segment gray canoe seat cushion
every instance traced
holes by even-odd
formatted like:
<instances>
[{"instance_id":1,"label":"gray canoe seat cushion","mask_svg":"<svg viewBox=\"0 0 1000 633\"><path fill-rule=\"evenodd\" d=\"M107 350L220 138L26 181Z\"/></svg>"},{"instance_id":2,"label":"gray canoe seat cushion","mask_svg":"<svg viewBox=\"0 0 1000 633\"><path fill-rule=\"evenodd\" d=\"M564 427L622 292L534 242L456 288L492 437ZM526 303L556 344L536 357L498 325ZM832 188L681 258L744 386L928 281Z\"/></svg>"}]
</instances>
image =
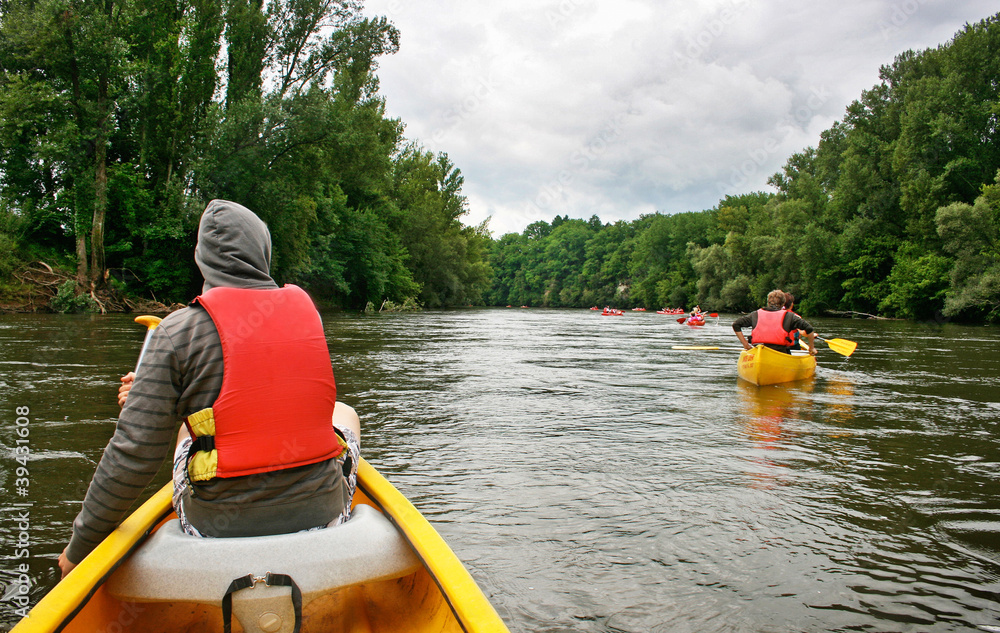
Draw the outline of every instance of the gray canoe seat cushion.
<instances>
[{"instance_id":1,"label":"gray canoe seat cushion","mask_svg":"<svg viewBox=\"0 0 1000 633\"><path fill-rule=\"evenodd\" d=\"M122 600L141 602L180 601L219 605L232 580L248 575L262 576L269 572L289 575L298 584L305 602L331 590L357 584L406 576L420 567L421 563L408 544L387 518L374 508L360 504L353 510L351 519L340 526L307 532L248 538L201 538L184 534L176 519L167 522L109 578L107 588L113 596Z\"/></svg>"}]
</instances>

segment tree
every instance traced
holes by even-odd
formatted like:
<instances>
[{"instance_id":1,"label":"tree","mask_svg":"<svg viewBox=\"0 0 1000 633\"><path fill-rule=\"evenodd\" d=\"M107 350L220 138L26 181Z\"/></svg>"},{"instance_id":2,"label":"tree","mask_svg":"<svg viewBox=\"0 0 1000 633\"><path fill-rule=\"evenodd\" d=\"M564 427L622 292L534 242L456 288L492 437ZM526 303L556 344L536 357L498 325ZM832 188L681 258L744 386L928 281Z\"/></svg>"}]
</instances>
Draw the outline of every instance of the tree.
<instances>
[{"instance_id":1,"label":"tree","mask_svg":"<svg viewBox=\"0 0 1000 633\"><path fill-rule=\"evenodd\" d=\"M972 205L957 203L940 208L936 214L937 231L944 243L944 249L955 258L950 273L950 286L944 304L944 315L983 318L990 322L1000 322L1000 171L997 171L997 184L984 186L983 193Z\"/></svg>"},{"instance_id":2,"label":"tree","mask_svg":"<svg viewBox=\"0 0 1000 633\"><path fill-rule=\"evenodd\" d=\"M92 288L102 284L104 276L104 227L107 208L108 145L117 101L126 82L125 54L126 50L125 35L129 31L131 16L125 3L120 0L108 0L103 3L11 0L7 5L0 28L4 33L6 62L3 69L9 78L16 73L16 99L29 97L31 110L50 108L59 134L66 134L58 145L47 145L46 149L57 149L47 168L59 174L58 180L50 178L54 196L71 202L76 249L78 285ZM23 173L24 162L15 158L19 164L13 171Z\"/></svg>"},{"instance_id":3,"label":"tree","mask_svg":"<svg viewBox=\"0 0 1000 633\"><path fill-rule=\"evenodd\" d=\"M407 266L420 289L418 298L426 306L460 305L480 300L489 280L489 267L482 259L484 225L479 231L463 227L459 219L467 213L467 202L461 190L464 180L460 172L445 154L434 155L411 144L395 162L393 196L400 208L399 235L408 255Z\"/></svg>"}]
</instances>

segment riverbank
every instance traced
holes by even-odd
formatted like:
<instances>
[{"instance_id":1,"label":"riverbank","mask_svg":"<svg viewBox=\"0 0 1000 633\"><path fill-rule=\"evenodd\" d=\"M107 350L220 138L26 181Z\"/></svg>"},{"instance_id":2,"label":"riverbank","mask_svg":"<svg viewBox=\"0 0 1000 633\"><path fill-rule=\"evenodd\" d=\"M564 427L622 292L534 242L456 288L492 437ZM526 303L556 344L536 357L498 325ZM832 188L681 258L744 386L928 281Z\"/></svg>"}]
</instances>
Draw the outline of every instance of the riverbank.
<instances>
[{"instance_id":1,"label":"riverbank","mask_svg":"<svg viewBox=\"0 0 1000 633\"><path fill-rule=\"evenodd\" d=\"M35 261L21 266L12 272L12 279L0 287L0 314L25 313L69 313L76 312L115 313L131 313L136 312L158 314L166 314L184 306L180 304L169 305L153 300L132 296L112 287L77 294L74 276L70 273L41 261Z\"/></svg>"}]
</instances>

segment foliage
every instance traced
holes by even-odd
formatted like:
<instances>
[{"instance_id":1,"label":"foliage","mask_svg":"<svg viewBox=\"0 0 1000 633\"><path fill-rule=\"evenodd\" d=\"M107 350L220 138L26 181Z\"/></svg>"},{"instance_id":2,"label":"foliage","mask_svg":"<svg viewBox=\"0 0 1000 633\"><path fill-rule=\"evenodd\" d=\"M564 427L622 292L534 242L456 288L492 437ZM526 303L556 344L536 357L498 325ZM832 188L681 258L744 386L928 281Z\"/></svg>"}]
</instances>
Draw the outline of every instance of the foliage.
<instances>
[{"instance_id":1,"label":"foliage","mask_svg":"<svg viewBox=\"0 0 1000 633\"><path fill-rule=\"evenodd\" d=\"M386 116L376 77L378 59L398 50L400 34L387 19L364 17L359 0L182 0L176 3L82 2L75 0L4 0L0 28L0 273L31 257L76 268L76 288L92 293L113 273L130 292L169 302L189 300L201 284L192 254L200 211L213 197L234 200L258 212L273 232L272 274L278 281L303 284L324 304L346 307L478 304L549 306L681 307L699 303L710 311L751 311L776 286L793 293L802 314L849 310L915 319L944 315L971 321L1000 322L1000 15L964 27L950 42L931 50L902 52L812 146L792 155L769 181L775 191L724 197L712 209L608 223L561 216L533 223L522 232L491 239L487 225L463 226L468 209L462 172L445 153L433 154L403 135L404 123ZM78 309L67 284L57 305Z\"/></svg>"},{"instance_id":2,"label":"foliage","mask_svg":"<svg viewBox=\"0 0 1000 633\"><path fill-rule=\"evenodd\" d=\"M990 322L1000 322L1000 184L983 187L983 196L978 197L973 205L957 203L938 209L936 216L937 232L943 241L945 251L953 256L950 273L950 287L945 301L944 314L948 316L968 315L974 318L982 318ZM1000 172L996 179L1000 183Z\"/></svg>"},{"instance_id":3,"label":"foliage","mask_svg":"<svg viewBox=\"0 0 1000 633\"><path fill-rule=\"evenodd\" d=\"M487 300L495 304L640 306L648 308L699 304L709 310L749 311L762 303L769 289L780 288L796 295L796 309L805 314L833 311L857 311L913 319L935 318L939 312L956 319L1000 321L1000 185L992 184L1000 166L1000 15L965 27L947 45L921 52L906 51L880 71L880 81L847 108L845 117L822 134L818 146L793 154L769 182L778 192L726 197L714 209L668 216L656 214L628 223L602 226L597 217L588 222L589 233L582 233L582 221L557 216L551 225L538 221L519 235L506 235L494 243L491 261L497 275ZM579 233L558 230L576 222Z\"/></svg>"},{"instance_id":4,"label":"foliage","mask_svg":"<svg viewBox=\"0 0 1000 633\"><path fill-rule=\"evenodd\" d=\"M76 294L76 280L69 279L60 286L55 297L54 296L50 302L51 309L60 313L78 313L91 311L95 311L95 305L89 294L84 293L80 294Z\"/></svg>"},{"instance_id":5,"label":"foliage","mask_svg":"<svg viewBox=\"0 0 1000 633\"><path fill-rule=\"evenodd\" d=\"M466 210L461 174L443 154L437 157L404 144L402 122L386 117L375 74L378 59L399 49L399 33L386 18L364 17L358 0L226 0L182 0L176 3L84 2L77 0L6 0L0 13L0 213L17 218L23 228L19 239L36 251L52 252L76 264L80 289L90 291L104 284L110 268L133 294L150 294L165 302L187 301L201 284L192 256L200 210L213 198L231 199L255 211L270 226L273 247L272 274L277 280L303 283L324 303L351 307L419 299L432 306L478 302L490 281L486 227L463 227L459 220Z\"/></svg>"}]
</instances>

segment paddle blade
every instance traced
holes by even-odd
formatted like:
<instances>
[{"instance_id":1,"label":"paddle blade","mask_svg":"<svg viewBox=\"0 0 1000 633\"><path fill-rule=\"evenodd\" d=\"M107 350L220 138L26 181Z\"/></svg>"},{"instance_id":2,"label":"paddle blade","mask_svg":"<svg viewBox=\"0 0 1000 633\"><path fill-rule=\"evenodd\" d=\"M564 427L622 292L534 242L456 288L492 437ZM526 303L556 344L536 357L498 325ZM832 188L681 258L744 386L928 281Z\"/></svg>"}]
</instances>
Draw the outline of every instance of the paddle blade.
<instances>
[{"instance_id":1,"label":"paddle blade","mask_svg":"<svg viewBox=\"0 0 1000 633\"><path fill-rule=\"evenodd\" d=\"M708 317L709 316L711 317L715 317L717 318L719 316L718 313L712 312L714 313L709 313Z\"/></svg>"},{"instance_id":2,"label":"paddle blade","mask_svg":"<svg viewBox=\"0 0 1000 633\"><path fill-rule=\"evenodd\" d=\"M846 357L852 356L857 347L857 343L853 341L842 339L823 339L832 350Z\"/></svg>"},{"instance_id":3,"label":"paddle blade","mask_svg":"<svg viewBox=\"0 0 1000 633\"><path fill-rule=\"evenodd\" d=\"M145 315L143 316L139 316L134 319L135 322L144 326L149 330L153 330L158 326L162 319L156 316Z\"/></svg>"},{"instance_id":4,"label":"paddle blade","mask_svg":"<svg viewBox=\"0 0 1000 633\"><path fill-rule=\"evenodd\" d=\"M687 319L686 315L685 317L681 317L676 320L678 324L679 323L684 323Z\"/></svg>"}]
</instances>

